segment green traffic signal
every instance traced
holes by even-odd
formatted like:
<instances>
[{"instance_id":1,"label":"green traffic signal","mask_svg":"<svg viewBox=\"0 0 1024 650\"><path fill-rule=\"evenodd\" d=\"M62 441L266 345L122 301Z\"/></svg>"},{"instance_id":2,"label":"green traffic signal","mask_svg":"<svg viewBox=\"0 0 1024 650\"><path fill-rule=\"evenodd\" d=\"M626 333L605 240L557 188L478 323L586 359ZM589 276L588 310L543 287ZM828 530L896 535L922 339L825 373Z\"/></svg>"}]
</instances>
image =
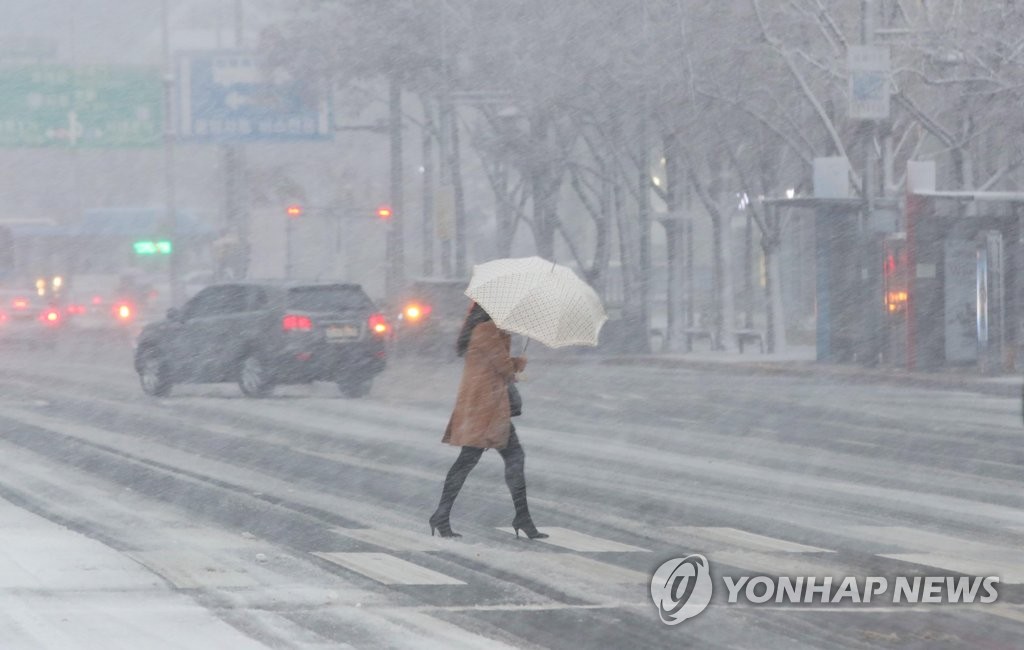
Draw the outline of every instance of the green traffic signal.
<instances>
[{"instance_id":1,"label":"green traffic signal","mask_svg":"<svg viewBox=\"0 0 1024 650\"><path fill-rule=\"evenodd\" d=\"M170 254L173 251L171 241L162 240L158 241L138 241L133 243L134 252L138 255Z\"/></svg>"}]
</instances>

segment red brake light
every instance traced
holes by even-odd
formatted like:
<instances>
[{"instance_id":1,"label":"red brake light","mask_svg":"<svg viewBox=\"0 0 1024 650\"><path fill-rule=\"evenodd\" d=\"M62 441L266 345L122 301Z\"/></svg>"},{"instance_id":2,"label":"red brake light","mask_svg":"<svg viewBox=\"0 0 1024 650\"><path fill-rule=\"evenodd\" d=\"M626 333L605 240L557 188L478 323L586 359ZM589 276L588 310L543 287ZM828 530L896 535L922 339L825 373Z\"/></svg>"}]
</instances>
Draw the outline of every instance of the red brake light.
<instances>
[{"instance_id":1,"label":"red brake light","mask_svg":"<svg viewBox=\"0 0 1024 650\"><path fill-rule=\"evenodd\" d=\"M92 301L92 305L97 305L102 304L103 300L101 296L93 296Z\"/></svg>"},{"instance_id":2,"label":"red brake light","mask_svg":"<svg viewBox=\"0 0 1024 650\"><path fill-rule=\"evenodd\" d=\"M12 307L15 309L22 310L27 308L29 304L27 299L21 298L15 298L12 302Z\"/></svg>"},{"instance_id":3,"label":"red brake light","mask_svg":"<svg viewBox=\"0 0 1024 650\"><path fill-rule=\"evenodd\" d=\"M368 318L368 328L377 336L385 336L391 331L391 327L383 314L375 313Z\"/></svg>"},{"instance_id":4,"label":"red brake light","mask_svg":"<svg viewBox=\"0 0 1024 650\"><path fill-rule=\"evenodd\" d=\"M55 325L59 323L60 319L60 314L58 310L53 309L49 309L42 313L41 318L44 322L50 325Z\"/></svg>"},{"instance_id":5,"label":"red brake light","mask_svg":"<svg viewBox=\"0 0 1024 650\"><path fill-rule=\"evenodd\" d=\"M124 321L130 320L133 316L133 310L129 304L125 303L121 303L115 306L114 311L115 314L118 319Z\"/></svg>"},{"instance_id":6,"label":"red brake light","mask_svg":"<svg viewBox=\"0 0 1024 650\"><path fill-rule=\"evenodd\" d=\"M69 305L67 308L67 312L70 314L84 314L86 310L85 309L84 305Z\"/></svg>"},{"instance_id":7,"label":"red brake light","mask_svg":"<svg viewBox=\"0 0 1024 650\"><path fill-rule=\"evenodd\" d=\"M0 312L0 323L6 322L7 318L7 314L4 312Z\"/></svg>"},{"instance_id":8,"label":"red brake light","mask_svg":"<svg viewBox=\"0 0 1024 650\"><path fill-rule=\"evenodd\" d=\"M310 318L311 317L291 314L283 316L282 325L283 331L308 331L312 329L312 322Z\"/></svg>"}]
</instances>

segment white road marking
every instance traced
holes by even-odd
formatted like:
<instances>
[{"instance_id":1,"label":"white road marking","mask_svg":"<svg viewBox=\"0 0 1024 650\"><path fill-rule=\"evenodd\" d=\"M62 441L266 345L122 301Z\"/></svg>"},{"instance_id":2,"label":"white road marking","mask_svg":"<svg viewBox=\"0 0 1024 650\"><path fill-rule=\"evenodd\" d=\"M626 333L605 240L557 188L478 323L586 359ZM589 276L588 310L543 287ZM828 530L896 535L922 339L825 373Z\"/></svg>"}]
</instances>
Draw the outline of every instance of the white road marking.
<instances>
[{"instance_id":1,"label":"white road marking","mask_svg":"<svg viewBox=\"0 0 1024 650\"><path fill-rule=\"evenodd\" d=\"M1024 555L1019 548L981 542L971 539L900 526L850 526L842 530L870 544L880 544L899 547L905 552L878 554L882 557L949 570L967 575L984 576L992 575L1000 577L1002 584L1024 584Z\"/></svg>"},{"instance_id":2,"label":"white road marking","mask_svg":"<svg viewBox=\"0 0 1024 650\"><path fill-rule=\"evenodd\" d=\"M363 575L371 579L386 585L466 585L462 581L385 553L321 552L314 552L313 555Z\"/></svg>"},{"instance_id":3,"label":"white road marking","mask_svg":"<svg viewBox=\"0 0 1024 650\"><path fill-rule=\"evenodd\" d=\"M565 528L555 527L545 527L542 532L550 534L550 538L535 540L579 552L648 552L647 549L591 536ZM514 534L514 530L510 528L499 528L499 530Z\"/></svg>"},{"instance_id":4,"label":"white road marking","mask_svg":"<svg viewBox=\"0 0 1024 650\"><path fill-rule=\"evenodd\" d=\"M50 401L39 399L25 399L5 398L0 400L0 404L12 406L44 407L50 405Z\"/></svg>"},{"instance_id":5,"label":"white road marking","mask_svg":"<svg viewBox=\"0 0 1024 650\"><path fill-rule=\"evenodd\" d=\"M445 549L448 545L442 540L437 542L440 538L432 538L427 534L426 525L421 533L395 528L386 527L370 528L333 528L333 532L393 551L435 551Z\"/></svg>"},{"instance_id":6,"label":"white road marking","mask_svg":"<svg viewBox=\"0 0 1024 650\"><path fill-rule=\"evenodd\" d=\"M1006 547L979 542L975 539L963 538L925 530L899 526L849 526L841 528L840 532L850 534L859 540L867 542L876 546L881 545L897 546L910 551L928 551L946 553L957 555L969 550L979 553L991 552L998 553L1002 551L1011 550Z\"/></svg>"},{"instance_id":7,"label":"white road marking","mask_svg":"<svg viewBox=\"0 0 1024 650\"><path fill-rule=\"evenodd\" d=\"M496 570L513 572L521 576L547 584L563 588L573 587L591 594L595 598L600 598L601 594L593 592L597 585L609 585L630 584L634 585L649 584L651 578L648 574L614 565L571 553L524 551L503 556L499 562L492 562L491 566Z\"/></svg>"},{"instance_id":8,"label":"white road marking","mask_svg":"<svg viewBox=\"0 0 1024 650\"><path fill-rule=\"evenodd\" d=\"M787 553L768 553L744 550L723 550L704 553L715 566L723 564L761 575L778 576L804 576L829 577L840 579L848 575L861 575L855 567L842 566L831 559L835 555L821 556ZM698 549L699 553L704 549Z\"/></svg>"},{"instance_id":9,"label":"white road marking","mask_svg":"<svg viewBox=\"0 0 1024 650\"><path fill-rule=\"evenodd\" d=\"M1024 605L1000 603L992 603L994 604L984 606L983 612L1018 622L1024 623Z\"/></svg>"},{"instance_id":10,"label":"white road marking","mask_svg":"<svg viewBox=\"0 0 1024 650\"><path fill-rule=\"evenodd\" d=\"M881 554L882 557L955 572L969 576L996 576L1000 578L1000 584L1024 584L1024 564L1021 560L1021 550L1016 550L1012 557L1008 554L1000 556L987 555L978 557L966 554L928 553L911 553Z\"/></svg>"},{"instance_id":11,"label":"white road marking","mask_svg":"<svg viewBox=\"0 0 1024 650\"><path fill-rule=\"evenodd\" d=\"M179 589L252 587L260 585L258 581L244 572L226 568L219 562L201 553L185 551L153 551L151 552L129 552L129 556L167 580Z\"/></svg>"},{"instance_id":12,"label":"white road marking","mask_svg":"<svg viewBox=\"0 0 1024 650\"><path fill-rule=\"evenodd\" d=\"M797 543L777 538L757 534L731 527L675 527L668 529L682 537L695 537L723 544L729 547L738 547L758 551L793 553L831 553L831 550Z\"/></svg>"}]
</instances>

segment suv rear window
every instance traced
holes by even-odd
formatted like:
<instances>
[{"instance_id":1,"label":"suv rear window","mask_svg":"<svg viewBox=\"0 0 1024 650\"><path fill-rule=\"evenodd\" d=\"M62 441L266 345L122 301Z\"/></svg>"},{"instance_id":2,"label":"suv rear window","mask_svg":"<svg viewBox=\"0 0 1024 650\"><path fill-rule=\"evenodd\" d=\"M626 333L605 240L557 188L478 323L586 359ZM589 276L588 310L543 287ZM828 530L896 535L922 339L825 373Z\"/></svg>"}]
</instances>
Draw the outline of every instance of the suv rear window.
<instances>
[{"instance_id":1,"label":"suv rear window","mask_svg":"<svg viewBox=\"0 0 1024 650\"><path fill-rule=\"evenodd\" d=\"M347 285L331 285L329 286L303 287L293 288L288 291L288 307L295 310L315 312L326 312L360 310L373 310L373 304L360 287Z\"/></svg>"}]
</instances>

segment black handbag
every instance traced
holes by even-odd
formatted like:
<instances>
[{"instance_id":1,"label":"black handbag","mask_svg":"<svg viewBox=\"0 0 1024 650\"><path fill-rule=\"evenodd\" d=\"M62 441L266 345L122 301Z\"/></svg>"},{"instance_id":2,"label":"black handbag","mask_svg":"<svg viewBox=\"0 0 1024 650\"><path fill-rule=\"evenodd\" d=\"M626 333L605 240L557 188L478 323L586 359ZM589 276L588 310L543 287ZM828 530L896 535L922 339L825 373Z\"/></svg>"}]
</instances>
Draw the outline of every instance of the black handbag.
<instances>
[{"instance_id":1,"label":"black handbag","mask_svg":"<svg viewBox=\"0 0 1024 650\"><path fill-rule=\"evenodd\" d=\"M510 416L514 417L522 414L523 399L515 384L510 382L508 385L508 394L510 410Z\"/></svg>"}]
</instances>

